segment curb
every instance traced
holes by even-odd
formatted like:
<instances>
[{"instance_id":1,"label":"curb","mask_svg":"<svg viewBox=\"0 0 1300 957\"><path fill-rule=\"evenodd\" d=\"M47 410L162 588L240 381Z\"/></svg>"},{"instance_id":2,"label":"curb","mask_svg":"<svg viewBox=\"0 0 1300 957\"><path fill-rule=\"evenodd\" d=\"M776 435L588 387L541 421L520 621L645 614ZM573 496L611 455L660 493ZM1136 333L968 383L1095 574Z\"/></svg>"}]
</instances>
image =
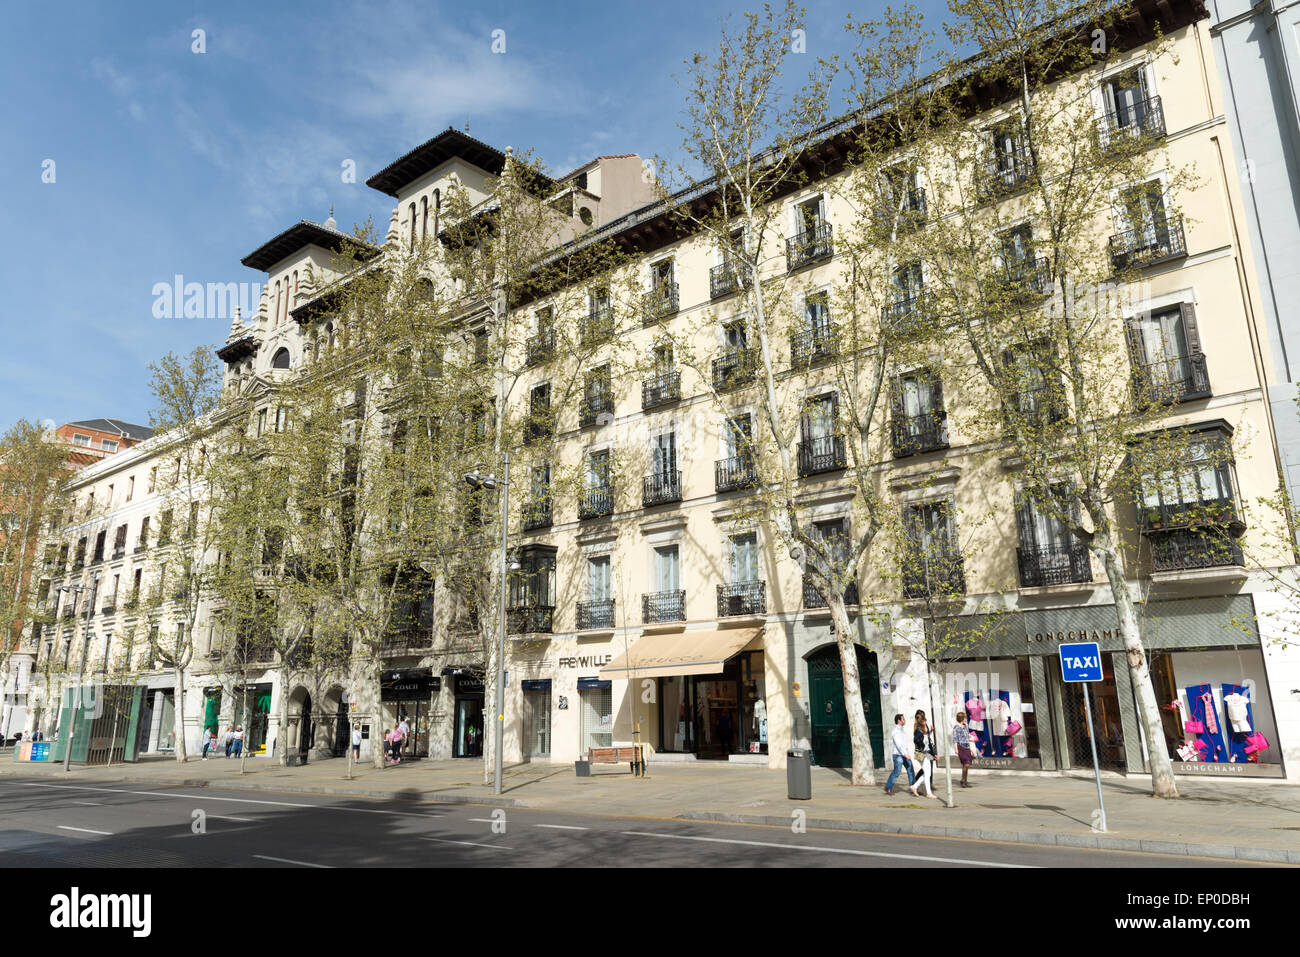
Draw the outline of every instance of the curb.
<instances>
[{"instance_id":1,"label":"curb","mask_svg":"<svg viewBox=\"0 0 1300 957\"><path fill-rule=\"evenodd\" d=\"M958 827L818 819L809 817L803 823L807 826L821 829L973 839L998 842L1140 852L1150 854L1203 857L1280 864L1300 865L1300 851L1278 849L1146 840L1095 835L1035 832L1020 832ZM790 818L724 812L690 811L677 815L677 819L789 827Z\"/></svg>"}]
</instances>

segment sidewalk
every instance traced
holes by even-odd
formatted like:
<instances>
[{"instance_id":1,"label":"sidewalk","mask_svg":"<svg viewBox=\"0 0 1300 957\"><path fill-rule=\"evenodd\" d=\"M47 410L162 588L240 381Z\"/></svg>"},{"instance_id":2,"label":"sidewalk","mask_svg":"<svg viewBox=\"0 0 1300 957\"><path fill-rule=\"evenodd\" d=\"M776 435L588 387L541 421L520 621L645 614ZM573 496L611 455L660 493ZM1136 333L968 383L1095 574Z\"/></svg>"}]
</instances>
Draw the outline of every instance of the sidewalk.
<instances>
[{"instance_id":1,"label":"sidewalk","mask_svg":"<svg viewBox=\"0 0 1300 957\"><path fill-rule=\"evenodd\" d=\"M63 770L61 765L14 763L0 759L0 778L22 777L71 784L178 785L304 792L334 795L537 808L571 813L689 819L790 826L795 810L806 813L806 827L872 831L1199 856L1300 865L1300 787L1269 782L1179 780L1180 800L1162 801L1150 797L1139 778L1102 778L1109 832L1096 834L1091 827L1097 792L1092 778L1032 777L971 774L972 790L954 789L956 808L908 795L904 781L890 797L883 793L883 772L876 788L851 788L841 771L813 768L811 801L788 801L784 770L704 764L677 766L652 765L648 778L636 779L623 768L597 765L591 778L576 778L572 765L531 764L506 768L501 799L483 784L480 761L415 761L382 770L358 765L350 782L345 761L326 758L298 768L282 768L263 757L249 759L241 777L237 760L217 758L180 764L171 759L148 759L132 765ZM936 771L936 793L946 795L942 768Z\"/></svg>"}]
</instances>

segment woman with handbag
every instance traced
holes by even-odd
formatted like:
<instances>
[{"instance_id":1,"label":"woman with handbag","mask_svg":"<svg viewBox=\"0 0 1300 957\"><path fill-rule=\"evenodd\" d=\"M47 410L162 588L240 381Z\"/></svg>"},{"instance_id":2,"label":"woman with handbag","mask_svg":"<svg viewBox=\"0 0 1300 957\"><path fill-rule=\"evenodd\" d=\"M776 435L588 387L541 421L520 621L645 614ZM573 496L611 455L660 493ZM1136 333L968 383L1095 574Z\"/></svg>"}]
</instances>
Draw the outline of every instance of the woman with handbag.
<instances>
[{"instance_id":1,"label":"woman with handbag","mask_svg":"<svg viewBox=\"0 0 1300 957\"><path fill-rule=\"evenodd\" d=\"M919 796L919 789L923 784L926 788L928 798L938 800L933 788L932 777L933 765L936 754L932 731L928 725L924 711L918 710L915 715L913 739L915 752L913 762L916 773L916 782L908 789L913 796Z\"/></svg>"}]
</instances>

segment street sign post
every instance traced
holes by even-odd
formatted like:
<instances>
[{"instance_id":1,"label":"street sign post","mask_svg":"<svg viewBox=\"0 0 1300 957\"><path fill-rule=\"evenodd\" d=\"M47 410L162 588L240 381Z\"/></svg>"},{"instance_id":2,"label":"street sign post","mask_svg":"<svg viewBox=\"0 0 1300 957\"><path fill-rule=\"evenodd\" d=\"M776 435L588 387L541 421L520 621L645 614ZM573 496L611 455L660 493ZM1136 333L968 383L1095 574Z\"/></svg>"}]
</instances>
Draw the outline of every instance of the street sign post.
<instances>
[{"instance_id":1,"label":"street sign post","mask_svg":"<svg viewBox=\"0 0 1300 957\"><path fill-rule=\"evenodd\" d=\"M1086 717L1094 767L1100 813L1099 830L1104 833L1107 829L1106 815L1100 782L1099 768L1093 723L1091 713L1088 683L1104 680L1099 645L1094 642L1060 644L1059 651L1063 682L1068 683L1081 683L1083 690Z\"/></svg>"}]
</instances>

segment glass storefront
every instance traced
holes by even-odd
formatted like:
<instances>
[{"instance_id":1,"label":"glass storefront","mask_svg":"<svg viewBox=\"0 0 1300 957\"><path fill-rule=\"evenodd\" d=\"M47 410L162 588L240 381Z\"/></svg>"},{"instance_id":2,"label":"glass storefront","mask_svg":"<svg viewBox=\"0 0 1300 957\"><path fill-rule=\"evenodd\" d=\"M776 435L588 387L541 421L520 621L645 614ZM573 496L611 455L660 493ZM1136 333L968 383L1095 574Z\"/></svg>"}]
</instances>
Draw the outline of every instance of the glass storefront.
<instances>
[{"instance_id":1,"label":"glass storefront","mask_svg":"<svg viewBox=\"0 0 1300 957\"><path fill-rule=\"evenodd\" d=\"M1043 719L1035 705L1029 657L1022 657L989 658L950 662L935 668L936 679L933 700L944 702L943 738L956 755L952 732L958 710L967 713L975 759L1039 759L1039 721Z\"/></svg>"},{"instance_id":2,"label":"glass storefront","mask_svg":"<svg viewBox=\"0 0 1300 957\"><path fill-rule=\"evenodd\" d=\"M175 751L175 699L173 690L167 690L163 693L162 706L157 717L159 729L157 751Z\"/></svg>"},{"instance_id":3,"label":"glass storefront","mask_svg":"<svg viewBox=\"0 0 1300 957\"><path fill-rule=\"evenodd\" d=\"M721 674L665 677L659 679L660 726L661 732L659 750L697 754L698 758L727 760L734 753L767 753L768 736L763 652L740 653L726 663Z\"/></svg>"},{"instance_id":4,"label":"glass storefront","mask_svg":"<svg viewBox=\"0 0 1300 957\"><path fill-rule=\"evenodd\" d=\"M483 752L484 682L481 676L462 674L454 676L454 736L453 757L481 757Z\"/></svg>"},{"instance_id":5,"label":"glass storefront","mask_svg":"<svg viewBox=\"0 0 1300 957\"><path fill-rule=\"evenodd\" d=\"M548 678L541 680L526 680L522 682L523 704L523 752L526 757L548 757L551 752L551 682Z\"/></svg>"},{"instance_id":6,"label":"glass storefront","mask_svg":"<svg viewBox=\"0 0 1300 957\"><path fill-rule=\"evenodd\" d=\"M590 748L604 748L612 746L613 734L612 682L592 678L582 678L578 680L581 714L580 753L584 754Z\"/></svg>"},{"instance_id":7,"label":"glass storefront","mask_svg":"<svg viewBox=\"0 0 1300 957\"><path fill-rule=\"evenodd\" d=\"M266 749L272 690L271 683L261 683L233 690L233 722L244 727L244 751L250 754L264 753Z\"/></svg>"},{"instance_id":8,"label":"glass storefront","mask_svg":"<svg viewBox=\"0 0 1300 957\"><path fill-rule=\"evenodd\" d=\"M429 668L386 672L381 675L381 696L384 731L388 731L404 720L408 724L409 733L402 745L401 755L405 759L427 757L429 752L431 698L441 688L441 678L432 674ZM481 711L481 689L479 698ZM481 730L481 721L477 727Z\"/></svg>"}]
</instances>

